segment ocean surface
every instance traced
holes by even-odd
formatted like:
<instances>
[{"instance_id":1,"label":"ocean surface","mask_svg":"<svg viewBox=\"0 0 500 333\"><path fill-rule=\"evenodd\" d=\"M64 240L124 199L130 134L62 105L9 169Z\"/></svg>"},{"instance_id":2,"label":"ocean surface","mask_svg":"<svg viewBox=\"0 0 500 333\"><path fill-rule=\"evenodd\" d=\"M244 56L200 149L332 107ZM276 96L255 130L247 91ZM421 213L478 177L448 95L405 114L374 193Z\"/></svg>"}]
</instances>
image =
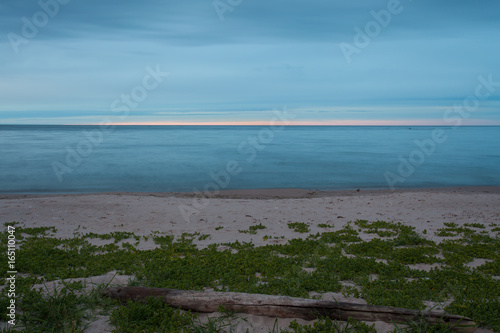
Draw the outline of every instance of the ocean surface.
<instances>
[{"instance_id":1,"label":"ocean surface","mask_svg":"<svg viewBox=\"0 0 500 333\"><path fill-rule=\"evenodd\" d=\"M299 126L276 128L261 126L119 126L112 128L87 126L0 125L0 193L76 193L122 191L157 192L179 192L206 191L211 193L223 189L279 188L296 188L326 190L348 189L445 187L487 185L500 185L500 127L379 127L333 126L317 127Z\"/></svg>"}]
</instances>

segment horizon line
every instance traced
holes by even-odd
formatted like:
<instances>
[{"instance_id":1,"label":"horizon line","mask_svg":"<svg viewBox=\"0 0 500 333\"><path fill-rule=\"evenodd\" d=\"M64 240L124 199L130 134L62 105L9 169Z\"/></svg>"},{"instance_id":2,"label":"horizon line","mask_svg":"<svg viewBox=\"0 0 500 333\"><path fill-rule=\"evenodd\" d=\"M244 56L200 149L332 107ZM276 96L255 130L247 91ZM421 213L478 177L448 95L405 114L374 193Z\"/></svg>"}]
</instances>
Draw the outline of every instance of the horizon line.
<instances>
[{"instance_id":1,"label":"horizon line","mask_svg":"<svg viewBox=\"0 0 500 333\"><path fill-rule=\"evenodd\" d=\"M456 123L457 119L452 119L456 122L449 122L442 120L348 120L326 121L316 121L306 120L302 121L284 120L285 121L276 119L272 121L218 121L204 122L200 121L196 122L168 122L164 121L150 122L114 122L104 119L104 121L93 123L84 123L80 124L74 123L59 124L43 123L23 123L0 124L1 125L34 125L57 126L270 126L274 127L289 126L430 126L449 127L472 126L500 126L500 121L495 121L480 119L468 119Z\"/></svg>"},{"instance_id":2,"label":"horizon line","mask_svg":"<svg viewBox=\"0 0 500 333\"><path fill-rule=\"evenodd\" d=\"M133 124L124 124L120 123L116 124L112 123L106 124L94 124L96 123L88 124L38 124L32 123L30 124L0 124L0 126L97 126L114 126L118 127L135 126L177 127L208 127L212 126L233 127L262 127L266 126L275 127L500 127L500 123L494 124L463 124L459 125L447 124L371 124L366 124L362 125L358 124L217 124L160 124L145 124L141 123Z\"/></svg>"}]
</instances>

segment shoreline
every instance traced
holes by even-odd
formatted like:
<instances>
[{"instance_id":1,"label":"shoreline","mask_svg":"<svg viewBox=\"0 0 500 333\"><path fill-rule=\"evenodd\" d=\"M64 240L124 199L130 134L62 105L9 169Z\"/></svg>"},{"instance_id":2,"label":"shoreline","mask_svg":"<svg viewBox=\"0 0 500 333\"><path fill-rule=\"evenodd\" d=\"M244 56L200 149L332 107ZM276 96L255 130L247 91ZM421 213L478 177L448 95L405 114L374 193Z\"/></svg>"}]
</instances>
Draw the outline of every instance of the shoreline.
<instances>
[{"instance_id":1,"label":"shoreline","mask_svg":"<svg viewBox=\"0 0 500 333\"><path fill-rule=\"evenodd\" d=\"M312 233L324 231L318 224L331 224L336 230L349 221L364 220L373 221L382 220L402 223L416 228L419 233L427 229L431 232L443 227L446 222L467 223L500 224L500 187L469 187L463 188L412 189L400 190L316 191L281 189L225 191L205 199L193 193L153 193L127 192L54 195L0 195L1 223L16 221L28 227L57 226L60 236L69 237L80 226L85 227L88 232L105 233L116 231L127 231L145 235L153 231L167 232L171 235L179 236L186 232L190 233L197 232L214 234L211 241L203 241L198 244L206 247L210 242L222 243L232 240L247 242L252 239L251 235L238 232L252 225L264 224L271 236L290 238L297 235L287 227L288 222L302 222L310 225ZM255 245L263 245L268 242L254 238ZM214 228L225 227L219 232Z\"/></svg>"},{"instance_id":2,"label":"shoreline","mask_svg":"<svg viewBox=\"0 0 500 333\"><path fill-rule=\"evenodd\" d=\"M160 197L167 198L171 197L178 198L193 198L200 197L222 199L299 199L350 196L379 195L410 193L420 193L424 192L439 193L475 194L480 193L500 194L500 186L470 186L448 187L414 188L404 188L392 190L388 189L365 189L319 190L277 188L273 189L251 189L221 190L218 194L206 195L200 195L200 193L188 192L128 192L124 191L108 192L59 193L23 194L18 194L0 193L0 200L9 199L43 198L58 197L72 197L93 195L142 196Z\"/></svg>"}]
</instances>

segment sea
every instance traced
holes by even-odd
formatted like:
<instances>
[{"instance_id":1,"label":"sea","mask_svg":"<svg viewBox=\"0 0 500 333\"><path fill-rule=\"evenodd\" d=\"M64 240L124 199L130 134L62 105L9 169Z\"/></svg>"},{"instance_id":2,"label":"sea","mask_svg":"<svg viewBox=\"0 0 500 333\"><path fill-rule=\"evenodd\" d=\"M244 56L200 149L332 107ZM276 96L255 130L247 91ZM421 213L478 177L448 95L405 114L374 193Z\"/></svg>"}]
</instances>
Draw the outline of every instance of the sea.
<instances>
[{"instance_id":1,"label":"sea","mask_svg":"<svg viewBox=\"0 0 500 333\"><path fill-rule=\"evenodd\" d=\"M210 195L222 190L243 189L293 188L318 190L379 189L455 187L493 185L500 186L500 127L490 126L472 127L324 126L125 126L0 125L0 194L15 194L93 193L123 191L130 192L205 192Z\"/></svg>"}]
</instances>

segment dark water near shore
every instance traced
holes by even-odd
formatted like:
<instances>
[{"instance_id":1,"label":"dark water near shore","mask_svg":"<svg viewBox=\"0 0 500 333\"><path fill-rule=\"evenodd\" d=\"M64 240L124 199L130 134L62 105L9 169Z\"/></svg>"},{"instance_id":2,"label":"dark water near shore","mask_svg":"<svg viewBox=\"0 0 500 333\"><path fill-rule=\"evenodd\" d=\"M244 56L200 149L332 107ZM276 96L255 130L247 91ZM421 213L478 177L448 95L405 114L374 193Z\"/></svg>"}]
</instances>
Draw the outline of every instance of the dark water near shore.
<instances>
[{"instance_id":1,"label":"dark water near shore","mask_svg":"<svg viewBox=\"0 0 500 333\"><path fill-rule=\"evenodd\" d=\"M443 187L485 185L500 185L500 127L351 127L286 127L280 130L257 126L119 126L107 131L97 126L41 126L0 125L0 193L67 193L127 191L163 192L226 189L273 188L298 188L328 190L365 188L414 187Z\"/></svg>"}]
</instances>

